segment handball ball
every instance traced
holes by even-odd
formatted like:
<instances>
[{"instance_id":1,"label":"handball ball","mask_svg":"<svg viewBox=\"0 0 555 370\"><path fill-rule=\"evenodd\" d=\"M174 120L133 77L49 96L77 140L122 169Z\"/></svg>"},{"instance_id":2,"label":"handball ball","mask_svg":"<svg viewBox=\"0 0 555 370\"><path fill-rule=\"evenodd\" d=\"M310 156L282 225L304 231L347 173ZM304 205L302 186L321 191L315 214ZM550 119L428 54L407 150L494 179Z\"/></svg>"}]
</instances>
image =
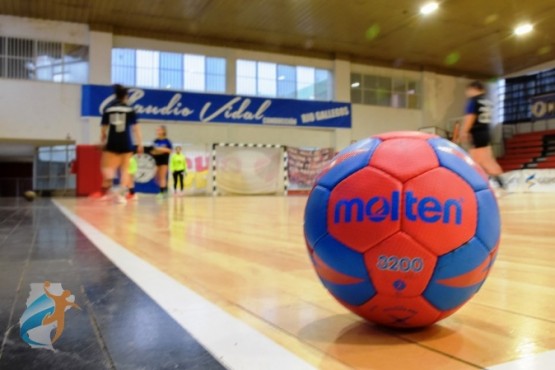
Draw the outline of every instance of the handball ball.
<instances>
[{"instance_id":1,"label":"handball ball","mask_svg":"<svg viewBox=\"0 0 555 370\"><path fill-rule=\"evenodd\" d=\"M24 192L23 197L29 202L33 202L36 197L36 193L33 191L29 190Z\"/></svg>"},{"instance_id":2,"label":"handball ball","mask_svg":"<svg viewBox=\"0 0 555 370\"><path fill-rule=\"evenodd\" d=\"M367 320L386 326L411 328L430 325L452 314L465 304L482 286L496 257L500 233L500 221L497 202L486 175L470 157L455 144L434 135L415 132L394 132L375 136L356 143L339 153L318 177L306 204L304 229L309 254L317 274L325 287L342 305Z\"/></svg>"}]
</instances>

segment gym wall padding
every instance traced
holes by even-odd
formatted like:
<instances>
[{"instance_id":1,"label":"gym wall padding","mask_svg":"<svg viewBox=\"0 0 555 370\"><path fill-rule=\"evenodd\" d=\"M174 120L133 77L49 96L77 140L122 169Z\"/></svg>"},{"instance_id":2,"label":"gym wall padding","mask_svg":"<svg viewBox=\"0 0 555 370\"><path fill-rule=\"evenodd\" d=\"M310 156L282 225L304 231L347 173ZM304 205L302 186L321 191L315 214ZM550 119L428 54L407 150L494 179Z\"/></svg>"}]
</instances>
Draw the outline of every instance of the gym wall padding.
<instances>
[{"instance_id":1,"label":"gym wall padding","mask_svg":"<svg viewBox=\"0 0 555 370\"><path fill-rule=\"evenodd\" d=\"M78 145L76 148L76 162L74 168L76 175L76 196L87 196L93 193L101 190L102 182L102 175L100 166L102 153L100 149L97 145Z\"/></svg>"}]
</instances>

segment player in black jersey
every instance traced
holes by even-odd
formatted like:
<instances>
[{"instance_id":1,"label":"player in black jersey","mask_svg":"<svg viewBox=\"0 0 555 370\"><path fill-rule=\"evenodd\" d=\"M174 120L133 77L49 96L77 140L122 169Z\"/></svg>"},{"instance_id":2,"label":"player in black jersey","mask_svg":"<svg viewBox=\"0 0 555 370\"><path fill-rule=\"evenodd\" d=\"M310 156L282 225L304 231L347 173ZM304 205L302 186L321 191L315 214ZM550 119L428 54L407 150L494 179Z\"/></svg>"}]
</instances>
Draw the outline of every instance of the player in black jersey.
<instances>
[{"instance_id":1,"label":"player in black jersey","mask_svg":"<svg viewBox=\"0 0 555 370\"><path fill-rule=\"evenodd\" d=\"M474 81L467 86L466 92L468 101L465 113L465 117L460 134L460 140L462 144L470 143L472 147L469 151L470 155L503 189L504 185L501 177L502 173L502 169L495 159L491 145L491 138L490 125L492 122L492 114L493 106L490 100L487 99L485 86L479 81Z\"/></svg>"},{"instance_id":2,"label":"player in black jersey","mask_svg":"<svg viewBox=\"0 0 555 370\"><path fill-rule=\"evenodd\" d=\"M103 184L102 191L104 195L108 194L118 170L120 171L121 183L122 187L129 187L129 173L128 168L134 149L133 135L137 146L137 152L142 154L143 150L141 132L133 108L127 104L128 92L127 88L120 85L114 85L115 100L104 109L101 124L101 142L103 146L102 162ZM117 201L121 203L125 203L124 194L116 194Z\"/></svg>"}]
</instances>

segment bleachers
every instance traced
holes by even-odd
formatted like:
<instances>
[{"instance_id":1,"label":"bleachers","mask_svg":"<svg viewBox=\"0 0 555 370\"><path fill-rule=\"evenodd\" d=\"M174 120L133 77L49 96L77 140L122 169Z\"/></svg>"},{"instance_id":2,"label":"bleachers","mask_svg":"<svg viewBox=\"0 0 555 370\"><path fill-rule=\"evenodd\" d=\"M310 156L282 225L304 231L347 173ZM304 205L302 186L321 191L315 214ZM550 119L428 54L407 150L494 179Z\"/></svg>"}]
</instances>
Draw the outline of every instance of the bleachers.
<instances>
[{"instance_id":1,"label":"bleachers","mask_svg":"<svg viewBox=\"0 0 555 370\"><path fill-rule=\"evenodd\" d=\"M546 131L521 134L515 136L505 142L505 155L498 160L504 171L507 171L526 168L555 168L555 130Z\"/></svg>"}]
</instances>

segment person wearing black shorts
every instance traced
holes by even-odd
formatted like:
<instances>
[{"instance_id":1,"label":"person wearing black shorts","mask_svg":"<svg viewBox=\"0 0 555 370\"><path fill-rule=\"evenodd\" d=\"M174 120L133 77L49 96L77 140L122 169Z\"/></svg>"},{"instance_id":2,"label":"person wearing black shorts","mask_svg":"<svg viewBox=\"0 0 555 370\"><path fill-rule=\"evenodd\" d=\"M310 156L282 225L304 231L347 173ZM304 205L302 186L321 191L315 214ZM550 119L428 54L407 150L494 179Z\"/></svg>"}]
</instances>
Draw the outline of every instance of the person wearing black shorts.
<instances>
[{"instance_id":1,"label":"person wearing black shorts","mask_svg":"<svg viewBox=\"0 0 555 370\"><path fill-rule=\"evenodd\" d=\"M107 198L118 170L120 171L121 181L122 187L130 187L129 171L128 170L130 159L134 151L133 135L137 144L137 152L142 154L143 150L141 133L134 110L127 104L128 94L128 89L120 85L114 85L115 100L104 109L101 122L101 144L103 148L102 158L101 162L103 178L102 192L103 198ZM120 203L125 203L124 194L116 194L116 200Z\"/></svg>"},{"instance_id":2,"label":"person wearing black shorts","mask_svg":"<svg viewBox=\"0 0 555 370\"><path fill-rule=\"evenodd\" d=\"M460 135L460 141L464 144L471 143L471 148L469 151L470 156L503 188L504 184L501 178L502 173L502 169L494 157L491 145L491 138L490 125L492 122L492 117L493 105L486 95L486 90L483 84L479 81L474 81L467 86L466 94L468 99L463 126Z\"/></svg>"},{"instance_id":3,"label":"person wearing black shorts","mask_svg":"<svg viewBox=\"0 0 555 370\"><path fill-rule=\"evenodd\" d=\"M169 159L173 146L171 141L167 137L167 131L165 126L158 126L156 133L157 137L153 143L154 148L151 153L155 160L157 168L156 176L156 180L159 186L160 190L159 196L164 198L167 194L167 182Z\"/></svg>"}]
</instances>

